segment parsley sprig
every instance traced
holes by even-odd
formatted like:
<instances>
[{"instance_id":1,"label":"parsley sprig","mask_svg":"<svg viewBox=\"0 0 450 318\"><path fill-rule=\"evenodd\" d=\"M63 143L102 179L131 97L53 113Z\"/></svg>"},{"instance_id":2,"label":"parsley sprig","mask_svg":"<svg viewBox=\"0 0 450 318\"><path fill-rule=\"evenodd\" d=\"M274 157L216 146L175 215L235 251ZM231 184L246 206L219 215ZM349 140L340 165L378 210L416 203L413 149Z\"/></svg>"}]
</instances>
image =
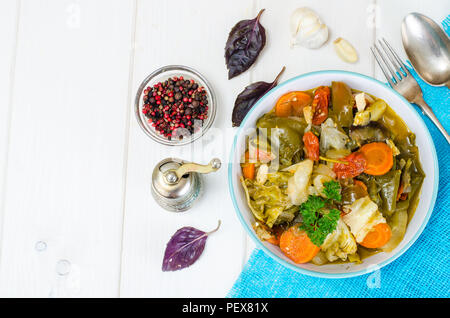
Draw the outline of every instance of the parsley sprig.
<instances>
[{"instance_id":1,"label":"parsley sprig","mask_svg":"<svg viewBox=\"0 0 450 318\"><path fill-rule=\"evenodd\" d=\"M334 208L326 209L326 207L332 204L333 200L340 202L341 198L340 190L341 190L340 184L336 181L324 182L324 193L327 198L327 200L319 196L314 196L310 195L307 201L300 206L300 210L303 220L302 226L300 224L300 229L305 231L313 244L317 246L321 246L328 234L332 232L336 229L337 223L340 217L340 211Z\"/></svg>"},{"instance_id":2,"label":"parsley sprig","mask_svg":"<svg viewBox=\"0 0 450 318\"><path fill-rule=\"evenodd\" d=\"M323 191L327 198L333 200L340 202L342 198L341 195L341 187L339 183L339 182L332 180L327 182L326 182L322 185L324 185L324 189Z\"/></svg>"}]
</instances>

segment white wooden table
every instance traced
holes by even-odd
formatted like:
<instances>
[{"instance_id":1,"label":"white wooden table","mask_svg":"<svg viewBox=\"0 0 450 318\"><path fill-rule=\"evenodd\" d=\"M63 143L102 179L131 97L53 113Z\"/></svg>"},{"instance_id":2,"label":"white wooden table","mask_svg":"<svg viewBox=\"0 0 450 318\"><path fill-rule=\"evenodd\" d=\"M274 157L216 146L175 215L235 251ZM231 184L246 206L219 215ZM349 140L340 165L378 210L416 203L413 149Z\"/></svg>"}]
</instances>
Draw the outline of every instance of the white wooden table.
<instances>
[{"instance_id":1,"label":"white wooden table","mask_svg":"<svg viewBox=\"0 0 450 318\"><path fill-rule=\"evenodd\" d=\"M301 1L239 0L216 1L206 0L183 1L179 0L1 0L0 5L0 269L0 296L65 297L224 297L233 284L254 246L237 220L228 193L225 164L220 171L205 178L207 190L194 209L182 214L167 213L156 205L150 194L151 171L158 160L171 156L202 162L218 156L226 164L232 138L231 113L236 95L251 82L259 80L271 81L284 64L287 68L282 80L310 71L330 69L350 70L383 79L375 65L369 49L377 37L385 36L401 53L400 22L405 14L417 10L440 22L450 11L448 0L357 0L305 0ZM219 139L209 134L189 147L169 148L155 143L142 132L134 118L133 103L138 84L154 69L167 64L184 64L197 69L211 81L218 98L218 111L214 127L227 132ZM336 57L330 41L320 50L290 49L288 20L292 10L300 6L308 6L316 10L331 30L330 40L341 36L350 41L359 52L359 62L347 65ZM223 54L228 32L237 21L254 17L261 8L266 8L261 20L267 32L267 44L255 65L247 72L232 80L228 80ZM171 235L180 227L190 225L205 230L215 228L218 219L222 220L221 230L210 237L203 255L195 265L179 272L163 273L161 267L164 248Z\"/></svg>"}]
</instances>

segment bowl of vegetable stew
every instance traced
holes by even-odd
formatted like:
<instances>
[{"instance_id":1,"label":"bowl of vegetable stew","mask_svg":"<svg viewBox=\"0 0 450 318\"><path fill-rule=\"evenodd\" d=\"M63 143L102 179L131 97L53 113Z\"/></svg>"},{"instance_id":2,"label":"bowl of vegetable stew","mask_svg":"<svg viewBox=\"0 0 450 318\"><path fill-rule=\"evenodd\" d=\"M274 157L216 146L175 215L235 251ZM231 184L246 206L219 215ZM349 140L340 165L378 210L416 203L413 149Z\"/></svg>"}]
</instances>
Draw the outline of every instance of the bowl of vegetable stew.
<instances>
[{"instance_id":1,"label":"bowl of vegetable stew","mask_svg":"<svg viewBox=\"0 0 450 318\"><path fill-rule=\"evenodd\" d=\"M367 76L346 71L319 71L295 77L277 86L261 98L247 114L235 136L228 169L229 190L238 217L248 234L265 253L286 267L311 276L330 278L343 278L362 275L378 269L392 262L407 250L421 234L431 215L437 195L439 173L434 143L426 126L411 104L385 84Z\"/></svg>"}]
</instances>

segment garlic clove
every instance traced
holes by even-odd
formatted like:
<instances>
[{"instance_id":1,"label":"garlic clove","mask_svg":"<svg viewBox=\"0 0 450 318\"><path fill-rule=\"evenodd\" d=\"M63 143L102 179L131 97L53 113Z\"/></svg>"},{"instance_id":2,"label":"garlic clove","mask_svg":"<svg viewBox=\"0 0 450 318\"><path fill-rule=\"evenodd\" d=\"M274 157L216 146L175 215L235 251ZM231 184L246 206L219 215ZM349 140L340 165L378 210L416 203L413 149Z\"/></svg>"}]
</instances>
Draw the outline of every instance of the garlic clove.
<instances>
[{"instance_id":1,"label":"garlic clove","mask_svg":"<svg viewBox=\"0 0 450 318\"><path fill-rule=\"evenodd\" d=\"M311 15L316 16L315 12L308 8L304 7L295 10L291 15L290 21L290 25L291 35L294 37L298 33L300 25L300 21L304 19L306 16Z\"/></svg>"},{"instance_id":2,"label":"garlic clove","mask_svg":"<svg viewBox=\"0 0 450 318\"><path fill-rule=\"evenodd\" d=\"M269 168L267 164L263 164L258 168L257 177L256 175L256 180L259 184L263 185L267 180L268 175L269 171Z\"/></svg>"},{"instance_id":3,"label":"garlic clove","mask_svg":"<svg viewBox=\"0 0 450 318\"><path fill-rule=\"evenodd\" d=\"M320 47L327 41L328 37L328 27L324 24L322 22L316 13L312 10L306 7L295 10L291 16L290 24L291 36L292 34L291 42L291 46L303 46L308 48L315 49Z\"/></svg>"},{"instance_id":4,"label":"garlic clove","mask_svg":"<svg viewBox=\"0 0 450 318\"><path fill-rule=\"evenodd\" d=\"M360 94L356 94L354 97L356 104L356 105L358 112L363 112L366 107L366 101L365 94L363 93L358 93Z\"/></svg>"},{"instance_id":5,"label":"garlic clove","mask_svg":"<svg viewBox=\"0 0 450 318\"><path fill-rule=\"evenodd\" d=\"M335 50L338 56L344 61L350 63L354 63L358 61L358 55L354 47L346 40L340 37L333 42Z\"/></svg>"},{"instance_id":6,"label":"garlic clove","mask_svg":"<svg viewBox=\"0 0 450 318\"><path fill-rule=\"evenodd\" d=\"M319 48L327 41L328 37L328 29L326 25L320 25L320 27L315 29L316 30L308 32L308 34L303 35L303 41L301 41L301 45L311 49L315 49Z\"/></svg>"}]
</instances>

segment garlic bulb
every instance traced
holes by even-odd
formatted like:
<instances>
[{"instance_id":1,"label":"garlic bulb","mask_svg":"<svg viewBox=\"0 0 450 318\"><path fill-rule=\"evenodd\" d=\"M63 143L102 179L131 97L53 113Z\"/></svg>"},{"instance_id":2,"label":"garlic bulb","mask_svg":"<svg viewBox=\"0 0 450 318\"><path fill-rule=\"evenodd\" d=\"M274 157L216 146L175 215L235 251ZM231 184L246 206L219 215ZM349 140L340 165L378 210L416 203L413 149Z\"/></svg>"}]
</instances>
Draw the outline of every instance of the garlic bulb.
<instances>
[{"instance_id":1,"label":"garlic bulb","mask_svg":"<svg viewBox=\"0 0 450 318\"><path fill-rule=\"evenodd\" d=\"M291 42L291 46L303 46L312 49L316 49L320 47L327 41L328 37L328 28L320 19L316 13L312 10L306 7L302 7L297 9L292 13L290 21L290 28L292 37Z\"/></svg>"}]
</instances>

